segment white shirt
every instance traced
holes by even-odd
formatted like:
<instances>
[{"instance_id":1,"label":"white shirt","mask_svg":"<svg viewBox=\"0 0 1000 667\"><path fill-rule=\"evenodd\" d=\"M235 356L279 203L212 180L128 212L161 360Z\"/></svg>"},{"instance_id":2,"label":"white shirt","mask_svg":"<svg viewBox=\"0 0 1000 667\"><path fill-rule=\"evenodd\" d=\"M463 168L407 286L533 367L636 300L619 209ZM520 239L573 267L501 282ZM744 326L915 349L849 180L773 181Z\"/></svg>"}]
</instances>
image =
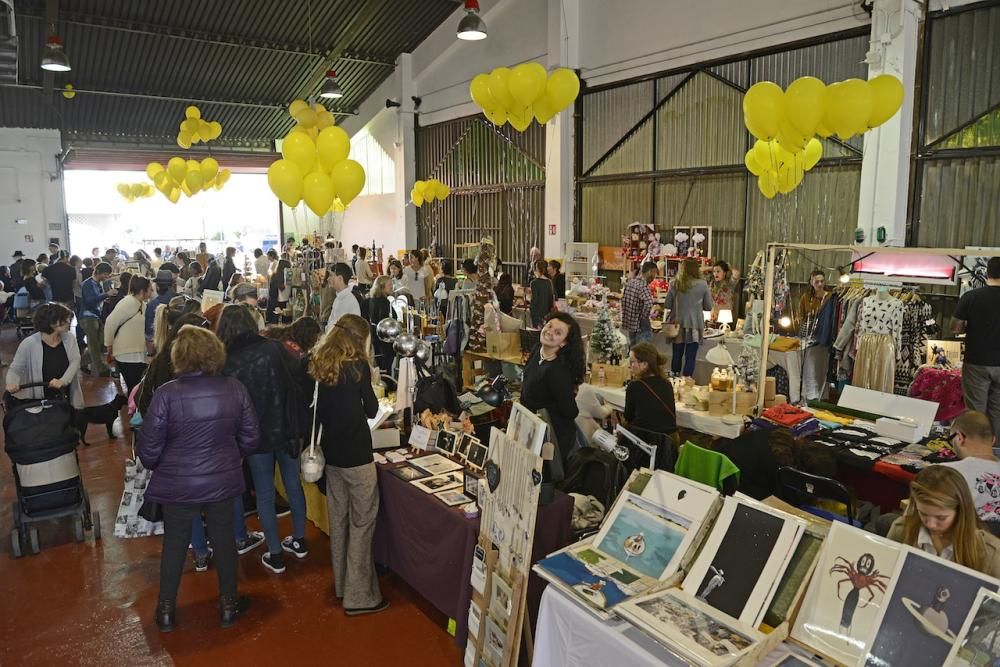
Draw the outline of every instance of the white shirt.
<instances>
[{"instance_id":1,"label":"white shirt","mask_svg":"<svg viewBox=\"0 0 1000 667\"><path fill-rule=\"evenodd\" d=\"M266 255L262 255L255 259L254 265L257 275L263 276L266 280L268 277L268 272L270 261Z\"/></svg>"},{"instance_id":2,"label":"white shirt","mask_svg":"<svg viewBox=\"0 0 1000 667\"><path fill-rule=\"evenodd\" d=\"M973 457L968 457L955 462L951 462L943 464L960 472L966 480L973 498L980 520L991 522L1000 521L1000 461Z\"/></svg>"},{"instance_id":3,"label":"white shirt","mask_svg":"<svg viewBox=\"0 0 1000 667\"><path fill-rule=\"evenodd\" d=\"M374 276L370 267L366 259L359 258L356 264L356 270L355 274L358 283L364 285L371 285L374 280Z\"/></svg>"},{"instance_id":4,"label":"white shirt","mask_svg":"<svg viewBox=\"0 0 1000 667\"><path fill-rule=\"evenodd\" d=\"M401 279L402 287L410 291L416 299L416 294L413 294L414 284L416 281L416 273L411 266L404 266L401 275Z\"/></svg>"},{"instance_id":5,"label":"white shirt","mask_svg":"<svg viewBox=\"0 0 1000 667\"><path fill-rule=\"evenodd\" d=\"M357 299L349 287L346 288L337 293L332 306L331 313L326 328L327 331L332 330L336 322L343 316L348 314L361 315L360 306Z\"/></svg>"},{"instance_id":6,"label":"white shirt","mask_svg":"<svg viewBox=\"0 0 1000 667\"><path fill-rule=\"evenodd\" d=\"M954 549L953 545L946 546L939 554L934 545L929 531L922 524L917 539L917 548L929 554L938 556L943 559L954 562Z\"/></svg>"}]
</instances>

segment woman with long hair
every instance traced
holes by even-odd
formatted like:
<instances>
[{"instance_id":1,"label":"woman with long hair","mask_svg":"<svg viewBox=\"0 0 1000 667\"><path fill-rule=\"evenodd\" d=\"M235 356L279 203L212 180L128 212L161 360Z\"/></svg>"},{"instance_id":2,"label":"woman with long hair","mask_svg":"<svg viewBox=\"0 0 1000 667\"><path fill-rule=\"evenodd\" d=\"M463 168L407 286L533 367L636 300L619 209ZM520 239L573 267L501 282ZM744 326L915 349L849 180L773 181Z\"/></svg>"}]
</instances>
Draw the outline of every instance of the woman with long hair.
<instances>
[{"instance_id":1,"label":"woman with long hair","mask_svg":"<svg viewBox=\"0 0 1000 667\"><path fill-rule=\"evenodd\" d=\"M533 413L546 408L555 431L559 451L564 469L576 442L576 428L575 419L579 412L575 398L577 389L584 379L585 365L583 342L579 323L569 314L558 312L547 315L538 343L524 368L520 398L520 402Z\"/></svg>"},{"instance_id":2,"label":"woman with long hair","mask_svg":"<svg viewBox=\"0 0 1000 667\"><path fill-rule=\"evenodd\" d=\"M894 521L889 530L888 538L911 546L994 577L1000 577L1000 540L984 529L980 520L966 480L956 469L942 465L932 465L922 470L910 484L910 501L904 515Z\"/></svg>"},{"instance_id":3,"label":"woman with long hair","mask_svg":"<svg viewBox=\"0 0 1000 667\"><path fill-rule=\"evenodd\" d=\"M513 287L511 274L504 273L499 276L494 292L497 298L500 311L511 316L515 297L515 292Z\"/></svg>"},{"instance_id":4,"label":"woman with long hair","mask_svg":"<svg viewBox=\"0 0 1000 667\"><path fill-rule=\"evenodd\" d=\"M371 326L373 348L376 362L381 373L390 375L395 356L392 342L385 342L379 339L375 333L375 328L382 319L394 317L389 299L393 292L393 280L385 275L377 277L369 295L369 318Z\"/></svg>"},{"instance_id":5,"label":"woman with long hair","mask_svg":"<svg viewBox=\"0 0 1000 667\"><path fill-rule=\"evenodd\" d=\"M666 357L660 353L652 343L644 342L632 347L629 354L629 365L632 381L627 385L624 415L627 424L658 433L670 433L676 430L676 415L675 400L672 385L667 378L665 372Z\"/></svg>"},{"instance_id":6,"label":"woman with long hair","mask_svg":"<svg viewBox=\"0 0 1000 667\"><path fill-rule=\"evenodd\" d=\"M380 592L372 551L372 542L379 501L370 430L367 420L376 415L379 406L372 387L368 351L369 323L359 316L348 314L339 319L315 347L310 364L310 373L318 384L317 415L323 431L320 442L326 461L326 480L331 552L336 596L341 599L347 616L381 612L390 605Z\"/></svg>"},{"instance_id":7,"label":"woman with long hair","mask_svg":"<svg viewBox=\"0 0 1000 667\"><path fill-rule=\"evenodd\" d=\"M107 349L108 363L115 363L125 382L127 394L139 383L146 369L145 310L152 290L149 279L138 275L131 278L127 295L118 302L105 323L104 332L104 343Z\"/></svg>"},{"instance_id":8,"label":"woman with long hair","mask_svg":"<svg viewBox=\"0 0 1000 667\"><path fill-rule=\"evenodd\" d=\"M146 499L163 505L164 533L160 567L160 586L155 622L163 633L174 629L177 594L193 523L204 512L214 548L220 592L220 620L223 627L231 626L247 606L247 598L237 598L237 553L233 533L233 505L244 489L240 460L257 446L258 422L249 396L239 381L219 376L225 357L222 345L210 331L186 325L178 333L171 347L171 363L179 378L158 389L143 423L142 436L137 443L137 455L148 469L155 471L145 493Z\"/></svg>"},{"instance_id":9,"label":"woman with long hair","mask_svg":"<svg viewBox=\"0 0 1000 667\"><path fill-rule=\"evenodd\" d=\"M668 321L680 323L680 332L673 342L671 366L674 375L693 376L698 348L704 338L705 321L703 312L712 310L712 302L708 285L700 276L700 264L695 259L685 259L681 264L677 277L671 284L665 299L664 307L671 310Z\"/></svg>"},{"instance_id":10,"label":"woman with long hair","mask_svg":"<svg viewBox=\"0 0 1000 667\"><path fill-rule=\"evenodd\" d=\"M292 286L288 283L286 270L291 269L291 265L288 259L280 259L276 263L269 282L268 304L266 314L266 321L269 325L280 321L275 314L275 309L286 310L290 298Z\"/></svg>"},{"instance_id":11,"label":"woman with long hair","mask_svg":"<svg viewBox=\"0 0 1000 667\"><path fill-rule=\"evenodd\" d=\"M547 316L552 310L555 302L553 285L547 274L548 263L539 258L533 265L533 278L530 283L531 300L530 305L530 315L533 328L543 326Z\"/></svg>"},{"instance_id":12,"label":"woman with long hair","mask_svg":"<svg viewBox=\"0 0 1000 667\"><path fill-rule=\"evenodd\" d=\"M717 320L719 312L723 310L730 310L735 317L735 301L737 297L737 283L732 277L730 266L723 260L717 260L713 266L712 271L712 280L710 284L710 292L713 305L712 310L712 317L713 321Z\"/></svg>"}]
</instances>

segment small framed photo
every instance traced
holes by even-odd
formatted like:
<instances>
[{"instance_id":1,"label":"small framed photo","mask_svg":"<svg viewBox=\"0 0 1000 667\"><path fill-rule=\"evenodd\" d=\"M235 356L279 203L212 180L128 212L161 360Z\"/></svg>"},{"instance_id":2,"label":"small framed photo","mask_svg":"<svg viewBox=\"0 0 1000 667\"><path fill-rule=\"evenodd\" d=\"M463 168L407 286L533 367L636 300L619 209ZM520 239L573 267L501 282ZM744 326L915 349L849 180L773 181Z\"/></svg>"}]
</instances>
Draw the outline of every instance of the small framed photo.
<instances>
[{"instance_id":1,"label":"small framed photo","mask_svg":"<svg viewBox=\"0 0 1000 667\"><path fill-rule=\"evenodd\" d=\"M476 500L478 505L479 497L479 483L482 477L473 472L465 468L463 476L463 489L465 494Z\"/></svg>"},{"instance_id":2,"label":"small framed photo","mask_svg":"<svg viewBox=\"0 0 1000 667\"><path fill-rule=\"evenodd\" d=\"M455 453L463 460L467 460L470 447L472 443L477 438L467 433L462 433L458 438L458 442Z\"/></svg>"},{"instance_id":3,"label":"small framed photo","mask_svg":"<svg viewBox=\"0 0 1000 667\"><path fill-rule=\"evenodd\" d=\"M433 494L440 500L450 507L467 504L475 499L466 496L460 489L457 488Z\"/></svg>"},{"instance_id":4,"label":"small framed photo","mask_svg":"<svg viewBox=\"0 0 1000 667\"><path fill-rule=\"evenodd\" d=\"M488 452L488 446L477 440L471 444L467 460L468 466L475 470L482 470L485 464Z\"/></svg>"},{"instance_id":5,"label":"small framed photo","mask_svg":"<svg viewBox=\"0 0 1000 667\"><path fill-rule=\"evenodd\" d=\"M463 486L463 481L462 476L454 472L451 472L417 480L410 482L426 493L433 494L438 492L452 489Z\"/></svg>"},{"instance_id":6,"label":"small framed photo","mask_svg":"<svg viewBox=\"0 0 1000 667\"><path fill-rule=\"evenodd\" d=\"M403 481L410 482L431 476L429 473L410 464L406 463L398 467L390 469L389 472Z\"/></svg>"},{"instance_id":7,"label":"small framed photo","mask_svg":"<svg viewBox=\"0 0 1000 667\"><path fill-rule=\"evenodd\" d=\"M438 451L448 456L452 456L456 453L456 449L458 437L456 433L447 430L437 431L438 434L436 446Z\"/></svg>"},{"instance_id":8,"label":"small framed photo","mask_svg":"<svg viewBox=\"0 0 1000 667\"><path fill-rule=\"evenodd\" d=\"M489 610L492 615L500 621L505 624L509 618L512 610L512 593L511 586L500 576L498 572L494 571L491 581L491 590L489 606Z\"/></svg>"}]
</instances>

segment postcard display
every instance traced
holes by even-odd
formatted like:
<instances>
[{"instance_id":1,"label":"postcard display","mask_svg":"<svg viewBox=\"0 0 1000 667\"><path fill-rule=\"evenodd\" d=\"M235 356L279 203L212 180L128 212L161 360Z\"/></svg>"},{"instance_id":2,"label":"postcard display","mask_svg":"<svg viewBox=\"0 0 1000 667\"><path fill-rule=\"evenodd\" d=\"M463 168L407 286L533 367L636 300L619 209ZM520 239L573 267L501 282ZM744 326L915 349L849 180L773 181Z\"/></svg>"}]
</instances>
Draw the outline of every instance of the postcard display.
<instances>
[{"instance_id":1,"label":"postcard display","mask_svg":"<svg viewBox=\"0 0 1000 667\"><path fill-rule=\"evenodd\" d=\"M478 494L482 509L479 542L475 550L471 579L473 592L468 621L468 639L464 661L465 667L514 667L518 662L522 630L528 626L526 603L527 586L542 475L543 458L551 458L552 447L535 447L545 439L547 424L535 415L523 409L513 430L509 422L507 434L495 428L491 430L488 454ZM531 646L529 629L528 648L530 654Z\"/></svg>"},{"instance_id":2,"label":"postcard display","mask_svg":"<svg viewBox=\"0 0 1000 667\"><path fill-rule=\"evenodd\" d=\"M847 665L881 666L886 665L992 665L1000 655L1000 581L918 550L839 523L834 523L821 549L814 572L792 631L792 639L825 657Z\"/></svg>"}]
</instances>

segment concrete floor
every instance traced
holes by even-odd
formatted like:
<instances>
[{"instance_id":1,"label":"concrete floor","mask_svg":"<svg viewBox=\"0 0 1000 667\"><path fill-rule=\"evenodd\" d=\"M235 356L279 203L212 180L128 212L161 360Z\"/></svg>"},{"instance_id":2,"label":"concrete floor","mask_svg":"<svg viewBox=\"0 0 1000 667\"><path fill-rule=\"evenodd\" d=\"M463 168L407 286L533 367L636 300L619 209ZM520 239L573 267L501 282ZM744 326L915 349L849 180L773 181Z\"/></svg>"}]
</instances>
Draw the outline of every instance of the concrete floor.
<instances>
[{"instance_id":1,"label":"concrete floor","mask_svg":"<svg viewBox=\"0 0 1000 667\"><path fill-rule=\"evenodd\" d=\"M259 560L262 547L241 558L239 591L252 597L251 609L234 627L224 630L218 626L216 570L196 574L189 558L178 598L177 629L171 634L161 634L152 622L157 598L160 538L118 539L111 534L123 486L123 465L129 453L129 437L108 440L103 426L93 424L87 433L91 446L78 449L84 482L95 510L100 512L104 537L98 542L75 543L69 519L39 525L41 553L13 560L10 547L11 507L15 494L9 459L0 455L0 665L167 665L274 664L286 659L298 664L442 666L461 664L461 654L444 628L447 620L393 574L381 577L382 590L391 603L390 610L373 616L348 618L333 596L333 579L327 538L310 523L306 535L310 553L304 561L286 558L287 572L277 576L264 569ZM108 402L115 391L109 379L82 377L88 406ZM17 344L13 328L0 330L0 358L9 363ZM279 519L282 535L290 534L290 516ZM256 517L247 526L256 528Z\"/></svg>"}]
</instances>

